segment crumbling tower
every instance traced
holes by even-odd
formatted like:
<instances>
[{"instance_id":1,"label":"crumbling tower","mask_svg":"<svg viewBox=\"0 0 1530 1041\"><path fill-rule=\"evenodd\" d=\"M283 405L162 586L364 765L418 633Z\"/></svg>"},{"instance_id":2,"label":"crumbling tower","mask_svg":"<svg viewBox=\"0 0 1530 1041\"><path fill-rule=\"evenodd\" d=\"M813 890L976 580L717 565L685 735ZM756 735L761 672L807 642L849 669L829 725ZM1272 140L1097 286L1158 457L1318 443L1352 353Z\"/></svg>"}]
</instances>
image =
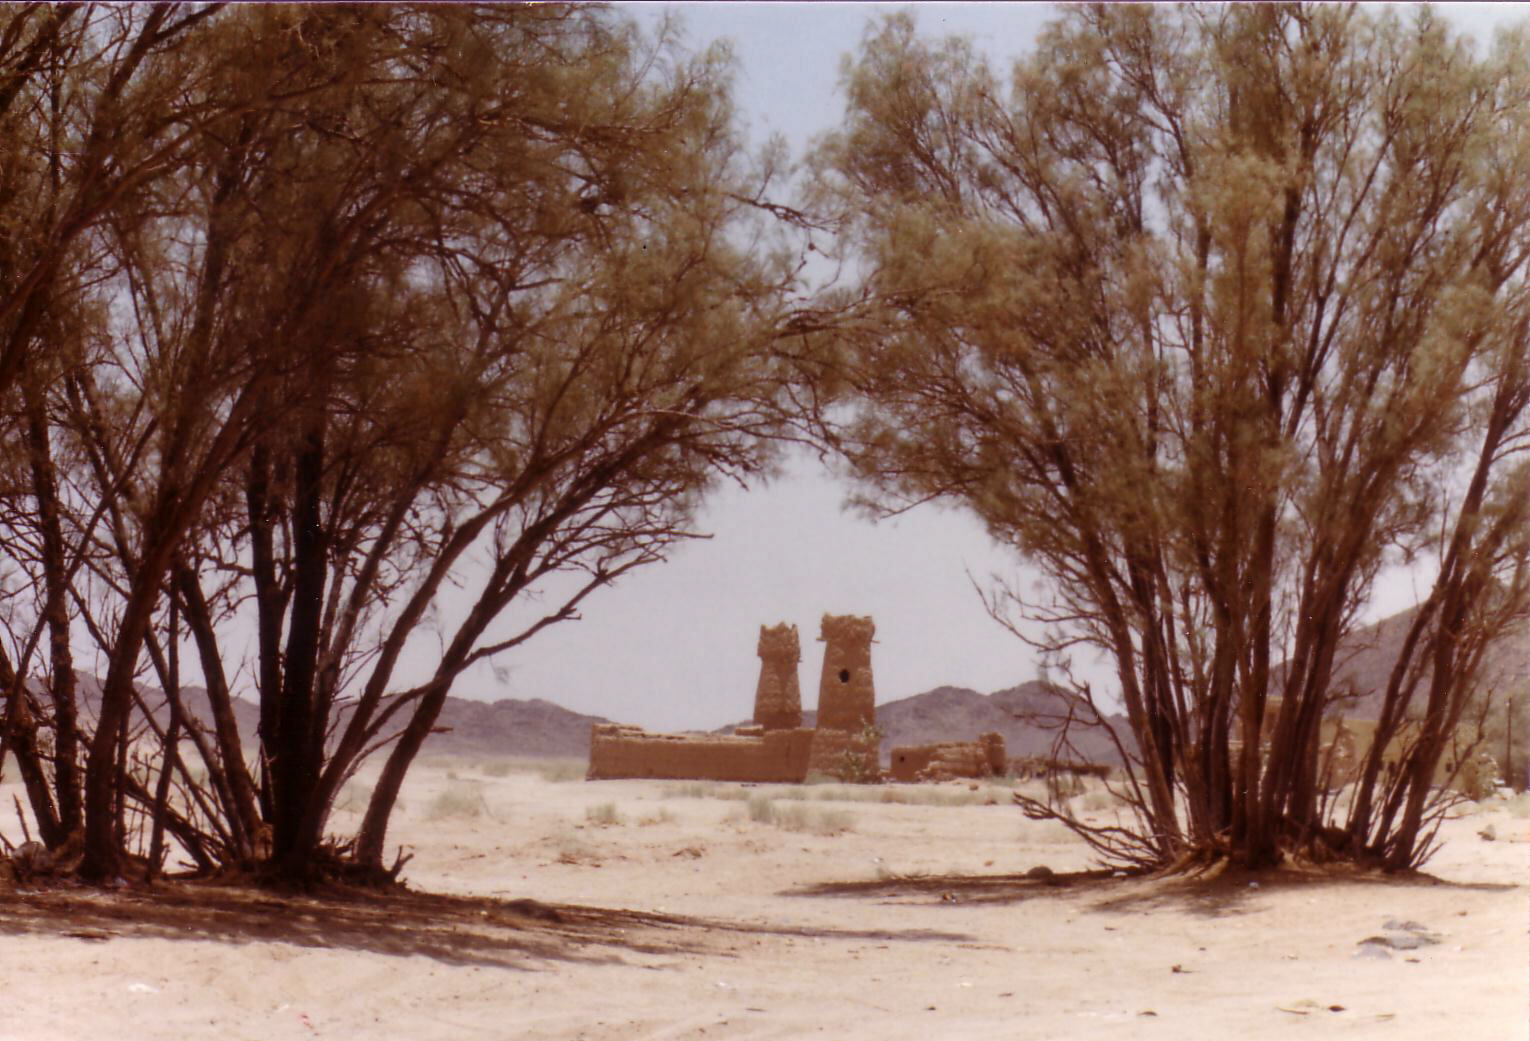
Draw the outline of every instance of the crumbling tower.
<instances>
[{"instance_id":1,"label":"crumbling tower","mask_svg":"<svg viewBox=\"0 0 1530 1041\"><path fill-rule=\"evenodd\" d=\"M822 619L820 640L826 644L820 683L817 724L818 728L855 732L875 723L875 697L869 650L876 629L872 618L846 615L836 616L825 614Z\"/></svg>"},{"instance_id":2,"label":"crumbling tower","mask_svg":"<svg viewBox=\"0 0 1530 1041\"><path fill-rule=\"evenodd\" d=\"M798 668L801 656L797 627L783 623L772 627L761 626L758 646L761 668L755 699L754 723L767 731L795 729L802 726L802 715Z\"/></svg>"}]
</instances>

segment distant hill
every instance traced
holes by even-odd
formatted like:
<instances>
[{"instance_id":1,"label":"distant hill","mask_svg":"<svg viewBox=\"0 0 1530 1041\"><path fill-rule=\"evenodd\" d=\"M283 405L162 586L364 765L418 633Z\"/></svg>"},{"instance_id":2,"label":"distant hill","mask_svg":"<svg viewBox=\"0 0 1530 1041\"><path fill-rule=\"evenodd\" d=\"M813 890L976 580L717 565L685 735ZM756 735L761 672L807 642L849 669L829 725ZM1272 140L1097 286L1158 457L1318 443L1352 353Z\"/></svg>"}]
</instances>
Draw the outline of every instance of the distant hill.
<instances>
[{"instance_id":1,"label":"distant hill","mask_svg":"<svg viewBox=\"0 0 1530 1041\"><path fill-rule=\"evenodd\" d=\"M437 728L449 728L445 733L433 733L425 745L425 752L436 753L556 757L584 757L588 755L592 724L612 722L603 717L580 714L543 699L504 699L489 703L448 696Z\"/></svg>"},{"instance_id":2,"label":"distant hill","mask_svg":"<svg viewBox=\"0 0 1530 1041\"><path fill-rule=\"evenodd\" d=\"M556 757L582 757L588 754L591 724L611 722L603 717L580 714L543 699L502 699L492 703L448 696L434 732L428 737L423 751L430 754L457 754ZM254 746L259 719L258 704L236 696L232 704L247 754ZM81 709L88 719L96 716L100 698L100 681L86 674L76 674ZM181 692L187 712L210 728L212 718L206 691L199 687L187 687ZM163 693L156 687L140 686L140 692L158 720L168 719Z\"/></svg>"},{"instance_id":3,"label":"distant hill","mask_svg":"<svg viewBox=\"0 0 1530 1041\"><path fill-rule=\"evenodd\" d=\"M1003 734L1010 757L1051 755L1055 732L1047 728L1047 720L1062 720L1072 695L1040 681L1032 681L985 696L969 689L946 686L878 706L878 722L884 731L883 752L898 746L930 744L942 741L973 740L981 733L992 731ZM1072 737L1077 751L1064 757L1120 765L1120 755L1102 729L1075 726ZM1124 717L1116 716L1111 721L1122 735L1126 734Z\"/></svg>"},{"instance_id":4,"label":"distant hill","mask_svg":"<svg viewBox=\"0 0 1530 1041\"><path fill-rule=\"evenodd\" d=\"M1348 718L1370 720L1378 718L1390 675L1417 610L1409 609L1357 630L1343 645L1336 660L1334 686L1336 691L1348 688L1356 697L1347 698L1333 709ZM1487 652L1484 664L1484 681L1491 684L1530 683L1530 630L1507 635ZM1274 678L1278 681L1284 670L1278 669Z\"/></svg>"},{"instance_id":5,"label":"distant hill","mask_svg":"<svg viewBox=\"0 0 1530 1041\"><path fill-rule=\"evenodd\" d=\"M1003 734L1010 757L1050 755L1054 735L1036 717L1057 716L1066 711L1069 694L1039 681L1032 681L987 695L965 688L947 686L877 705L877 722L884 732L881 749L884 760L893 748L950 741L973 741L984 731ZM1073 733L1078 759L1120 765L1120 756L1106 734L1080 727ZM809 710L803 712L803 726L816 726L816 712ZM1125 737L1125 717L1117 716L1111 720ZM733 731L731 725L720 732Z\"/></svg>"},{"instance_id":6,"label":"distant hill","mask_svg":"<svg viewBox=\"0 0 1530 1041\"><path fill-rule=\"evenodd\" d=\"M1010 757L1049 755L1054 734L1035 718L1065 713L1071 694L1036 680L984 695L970 689L946 686L878 705L877 716L884 733L882 752L885 759L892 747L975 740L980 733L995 731L1004 736ZM451 754L581 757L588 754L591 725L611 720L575 712L543 699L502 699L491 703L448 696L437 728L425 745L426 753ZM1351 687L1358 697L1342 706L1343 715L1353 719L1375 719L1391 668L1414 613L1410 609L1359 630L1342 651L1336 670L1336 685ZM1530 635L1530 630L1506 639L1489 653L1487 671L1490 680L1530 682ZM1120 765L1120 756L1107 736L1098 730L1076 729L1077 755L1090 761ZM233 706L248 749L253 747L259 708L251 701L235 697ZM99 680L82 672L77 678L82 710L89 719L99 703ZM183 692L188 709L201 720L211 721L205 691L191 686ZM141 687L146 702L163 718L163 696L157 688ZM1128 736L1123 715L1110 719L1125 740ZM804 711L804 727L816 725L816 712Z\"/></svg>"}]
</instances>

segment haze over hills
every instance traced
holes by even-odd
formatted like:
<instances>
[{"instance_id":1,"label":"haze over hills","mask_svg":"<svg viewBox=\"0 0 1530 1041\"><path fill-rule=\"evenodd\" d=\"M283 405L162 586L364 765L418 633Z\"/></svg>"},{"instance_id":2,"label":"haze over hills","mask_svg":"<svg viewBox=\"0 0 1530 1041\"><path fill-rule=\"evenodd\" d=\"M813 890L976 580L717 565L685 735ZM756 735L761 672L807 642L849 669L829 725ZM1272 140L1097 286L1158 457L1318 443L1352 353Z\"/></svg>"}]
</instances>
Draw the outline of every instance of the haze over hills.
<instances>
[{"instance_id":1,"label":"haze over hills","mask_svg":"<svg viewBox=\"0 0 1530 1041\"><path fill-rule=\"evenodd\" d=\"M1051 756L1053 735L1040 721L1061 715L1066 709L1068 695L1059 689L1034 680L986 695L967 688L946 686L877 705L877 724L884 731L880 749L885 760L893 747L975 740L980 733L997 732L1004 736L1010 757ZM1076 751L1062 757L1118 765L1122 759L1107 735L1098 728L1089 730L1079 727L1072 736ZM816 726L816 711L803 711L803 726ZM1124 735L1125 719L1118 715L1110 719ZM717 732L732 732L737 723Z\"/></svg>"},{"instance_id":2,"label":"haze over hills","mask_svg":"<svg viewBox=\"0 0 1530 1041\"><path fill-rule=\"evenodd\" d=\"M573 712L544 699L503 699L492 702L448 696L435 731L427 738L424 753L557 757L587 756L591 724L611 722L605 718ZM259 719L259 706L237 695L231 701L247 756L254 749ZM181 694L187 712L209 727L212 717L206 692L201 687L186 687ZM93 719L99 702L100 684L95 677L77 673L77 681L83 713ZM163 695L158 688L140 688L161 724L168 718Z\"/></svg>"},{"instance_id":3,"label":"haze over hills","mask_svg":"<svg viewBox=\"0 0 1530 1041\"><path fill-rule=\"evenodd\" d=\"M877 705L878 724L883 730L882 751L885 758L893 747L975 739L981 733L992 731L1003 734L1010 757L1050 756L1054 734L1037 721L1065 712L1070 694L1035 680L985 695L971 689L945 686ZM578 713L541 698L487 701L448 696L436 731L426 740L425 753L562 757L587 756L592 724L612 722L603 717ZM1384 688L1413 614L1407 610L1357 632L1336 668L1337 683L1355 691L1358 696L1335 709L1350 719L1375 719ZM1530 631L1503 640L1488 656L1487 673L1490 682L1530 686ZM1075 751L1066 757L1119 765L1120 753L1103 730L1079 728L1074 734ZM232 704L247 751L254 747L259 711L255 703L237 696ZM83 713L91 718L100 699L98 678L79 672L77 682ZM204 723L211 719L206 692L190 686L182 692L187 710ZM154 687L140 689L160 720L166 719L163 695ZM1123 715L1110 717L1123 738L1127 730ZM804 726L815 726L816 712L804 711Z\"/></svg>"}]
</instances>

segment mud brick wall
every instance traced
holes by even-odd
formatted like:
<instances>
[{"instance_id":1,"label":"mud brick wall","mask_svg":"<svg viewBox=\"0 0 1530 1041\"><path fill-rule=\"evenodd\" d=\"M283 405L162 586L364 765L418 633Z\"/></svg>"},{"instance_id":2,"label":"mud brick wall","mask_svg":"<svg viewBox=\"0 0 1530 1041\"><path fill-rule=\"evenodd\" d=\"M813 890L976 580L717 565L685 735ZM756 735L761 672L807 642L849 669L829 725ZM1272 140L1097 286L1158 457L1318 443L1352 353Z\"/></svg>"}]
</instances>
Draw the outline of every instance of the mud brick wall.
<instances>
[{"instance_id":1,"label":"mud brick wall","mask_svg":"<svg viewBox=\"0 0 1530 1041\"><path fill-rule=\"evenodd\" d=\"M798 667L801 658L798 632L795 626L783 623L772 627L761 626L757 652L761 660L761 669L755 696L754 723L768 730L798 729L803 725Z\"/></svg>"},{"instance_id":2,"label":"mud brick wall","mask_svg":"<svg viewBox=\"0 0 1530 1041\"><path fill-rule=\"evenodd\" d=\"M892 748L890 770L893 780L906 783L912 783L918 781L922 772L927 768L934 757L936 745L906 746Z\"/></svg>"},{"instance_id":3,"label":"mud brick wall","mask_svg":"<svg viewBox=\"0 0 1530 1041\"><path fill-rule=\"evenodd\" d=\"M770 731L758 737L653 734L636 727L617 724L595 724L592 729L588 779L646 778L797 783L806 777L814 731L806 729Z\"/></svg>"},{"instance_id":4,"label":"mud brick wall","mask_svg":"<svg viewBox=\"0 0 1530 1041\"><path fill-rule=\"evenodd\" d=\"M826 645L820 680L817 725L822 729L858 732L875 722L875 694L870 658L870 648L876 627L870 617L825 615L821 618L821 639Z\"/></svg>"},{"instance_id":5,"label":"mud brick wall","mask_svg":"<svg viewBox=\"0 0 1530 1041\"><path fill-rule=\"evenodd\" d=\"M1004 774L1007 764L1007 757L1003 736L989 731L974 742L947 742L921 746L894 747L891 757L891 774L895 781L909 782L955 778L980 778Z\"/></svg>"},{"instance_id":6,"label":"mud brick wall","mask_svg":"<svg viewBox=\"0 0 1530 1041\"><path fill-rule=\"evenodd\" d=\"M845 755L851 744L853 735L849 731L820 729L811 732L812 738L807 769L808 773L836 778L840 776L845 766Z\"/></svg>"},{"instance_id":7,"label":"mud brick wall","mask_svg":"<svg viewBox=\"0 0 1530 1041\"><path fill-rule=\"evenodd\" d=\"M982 747L987 763L990 775L997 776L1004 775L1007 771L1008 760L1006 743L1003 735L997 732L986 732L979 735L979 743Z\"/></svg>"},{"instance_id":8,"label":"mud brick wall","mask_svg":"<svg viewBox=\"0 0 1530 1041\"><path fill-rule=\"evenodd\" d=\"M1044 757L1025 757L1012 760L1009 765L1011 775L1021 779L1044 778L1055 776L1070 776L1079 777L1092 776L1104 780L1108 778L1112 770L1111 765L1077 761L1058 760Z\"/></svg>"}]
</instances>

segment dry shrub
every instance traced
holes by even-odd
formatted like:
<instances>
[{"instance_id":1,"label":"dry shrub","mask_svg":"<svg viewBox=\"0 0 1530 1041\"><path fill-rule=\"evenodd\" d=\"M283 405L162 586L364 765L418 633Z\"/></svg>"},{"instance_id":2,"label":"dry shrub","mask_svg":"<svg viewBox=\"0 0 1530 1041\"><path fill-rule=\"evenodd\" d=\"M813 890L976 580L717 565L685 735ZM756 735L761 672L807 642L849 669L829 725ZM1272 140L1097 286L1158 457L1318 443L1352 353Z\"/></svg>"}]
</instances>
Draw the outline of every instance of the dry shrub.
<instances>
[{"instance_id":1,"label":"dry shrub","mask_svg":"<svg viewBox=\"0 0 1530 1041\"><path fill-rule=\"evenodd\" d=\"M372 786L353 779L344 784L334 802L334 810L346 812L364 812L373 792ZM402 809L401 802L396 804L397 808Z\"/></svg>"},{"instance_id":2,"label":"dry shrub","mask_svg":"<svg viewBox=\"0 0 1530 1041\"><path fill-rule=\"evenodd\" d=\"M572 758L562 758L558 759L535 759L529 761L532 769L542 780L553 783L564 783L584 780L588 772L588 763L584 760Z\"/></svg>"},{"instance_id":3,"label":"dry shrub","mask_svg":"<svg viewBox=\"0 0 1530 1041\"><path fill-rule=\"evenodd\" d=\"M842 834L854 831L855 825L855 817L847 811L841 810L820 810L815 813L809 827L810 831L815 834L827 836Z\"/></svg>"},{"instance_id":4,"label":"dry shrub","mask_svg":"<svg viewBox=\"0 0 1530 1041\"><path fill-rule=\"evenodd\" d=\"M608 802L587 808L585 812L585 818L587 822L601 826L612 826L621 824L625 821L614 803Z\"/></svg>"},{"instance_id":5,"label":"dry shrub","mask_svg":"<svg viewBox=\"0 0 1530 1041\"><path fill-rule=\"evenodd\" d=\"M662 791L662 798L688 798L701 799L708 798L726 801L744 801L750 798L752 793L747 789L735 784L726 784L718 782L701 782L697 781L666 786Z\"/></svg>"},{"instance_id":6,"label":"dry shrub","mask_svg":"<svg viewBox=\"0 0 1530 1041\"><path fill-rule=\"evenodd\" d=\"M1074 800L1075 812L1100 812L1114 808L1117 804L1116 799L1107 791L1100 790L1096 791L1088 791Z\"/></svg>"},{"instance_id":7,"label":"dry shrub","mask_svg":"<svg viewBox=\"0 0 1530 1041\"><path fill-rule=\"evenodd\" d=\"M783 807L777 806L770 797L759 795L749 800L748 811L749 819L757 823L770 824L787 831L827 836L837 835L854 830L854 817L846 811L836 810L813 809L797 803Z\"/></svg>"},{"instance_id":8,"label":"dry shrub","mask_svg":"<svg viewBox=\"0 0 1530 1041\"><path fill-rule=\"evenodd\" d=\"M582 864L597 865L602 861L600 853L595 847L570 833L564 833L555 838L556 860L559 864L576 865Z\"/></svg>"},{"instance_id":9,"label":"dry shrub","mask_svg":"<svg viewBox=\"0 0 1530 1041\"><path fill-rule=\"evenodd\" d=\"M454 781L441 791L429 805L426 815L428 820L437 820L447 818L458 818L467 819L480 817L486 813L487 807L480 786L469 782Z\"/></svg>"}]
</instances>

